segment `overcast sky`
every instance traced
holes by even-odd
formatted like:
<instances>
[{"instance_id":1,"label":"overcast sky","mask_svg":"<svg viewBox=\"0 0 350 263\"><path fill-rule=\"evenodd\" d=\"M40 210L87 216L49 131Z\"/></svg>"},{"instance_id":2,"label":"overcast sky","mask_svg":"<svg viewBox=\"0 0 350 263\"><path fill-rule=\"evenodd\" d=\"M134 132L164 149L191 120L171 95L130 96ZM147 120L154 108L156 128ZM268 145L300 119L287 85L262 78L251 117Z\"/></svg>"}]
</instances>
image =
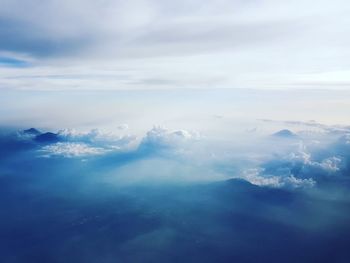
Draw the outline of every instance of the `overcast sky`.
<instances>
[{"instance_id":1,"label":"overcast sky","mask_svg":"<svg viewBox=\"0 0 350 263\"><path fill-rule=\"evenodd\" d=\"M346 89L350 83L350 3L345 0L324 1L296 0L292 1L262 0L200 1L138 0L134 1L106 0L0 0L0 88L11 89L57 90L86 89L100 90L109 89L158 89L181 88L259 88L288 89L293 88Z\"/></svg>"}]
</instances>

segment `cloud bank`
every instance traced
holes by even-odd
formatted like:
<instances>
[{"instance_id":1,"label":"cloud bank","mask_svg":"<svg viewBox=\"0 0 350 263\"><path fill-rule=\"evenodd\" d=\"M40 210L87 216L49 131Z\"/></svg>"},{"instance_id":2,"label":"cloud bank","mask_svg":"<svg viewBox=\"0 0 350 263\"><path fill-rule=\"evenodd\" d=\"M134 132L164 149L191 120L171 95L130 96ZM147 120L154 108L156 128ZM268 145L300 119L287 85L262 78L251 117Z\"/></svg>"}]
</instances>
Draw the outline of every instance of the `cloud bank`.
<instances>
[{"instance_id":1,"label":"cloud bank","mask_svg":"<svg viewBox=\"0 0 350 263\"><path fill-rule=\"evenodd\" d=\"M136 0L126 3L122 1L59 1L53 0L42 2L36 0L26 1L3 0L0 9L0 66L3 72L0 82L1 88L14 89L46 90L79 89L141 89L210 88L214 87L235 88L247 87L252 88L311 88L344 89L349 83L348 50L349 20L347 15L350 7L347 1L337 0L331 4L327 1L319 1L316 9L313 1L295 1L287 3L271 0L262 2L222 1L214 4L210 1L176 1Z\"/></svg>"},{"instance_id":2,"label":"cloud bank","mask_svg":"<svg viewBox=\"0 0 350 263\"><path fill-rule=\"evenodd\" d=\"M172 167L170 177L177 178L176 171L177 165L193 169L188 179L200 178L200 173L204 173L201 177L214 181L219 181L225 178L238 178L263 187L290 188L313 188L320 184L322 188L329 181L335 182L348 177L349 165L349 130L343 128L335 134L329 127L324 128L325 133L314 132L314 138L310 132L306 133L302 130L294 133L284 129L277 131L271 135L260 137L253 133L248 132L243 136L250 139L238 148L227 139L219 141L215 139L184 130L170 130L160 127L153 127L142 138L131 134L123 135L101 132L95 129L87 132L79 132L67 129L56 132L42 132L33 128L7 135L2 137L2 153L8 156L15 155L20 152L30 151L38 158L47 157L45 158L55 157L79 159L90 162L93 167L96 158L100 165L108 167L121 167L125 165L137 167L141 163L151 175L153 168L146 163L156 162L166 170L167 166ZM273 143L275 147L265 148ZM235 138L232 142L237 142L240 138ZM285 133L289 136L280 136ZM142 178L147 180L147 175ZM153 176L151 180L156 180ZM118 168L115 173L118 174Z\"/></svg>"}]
</instances>

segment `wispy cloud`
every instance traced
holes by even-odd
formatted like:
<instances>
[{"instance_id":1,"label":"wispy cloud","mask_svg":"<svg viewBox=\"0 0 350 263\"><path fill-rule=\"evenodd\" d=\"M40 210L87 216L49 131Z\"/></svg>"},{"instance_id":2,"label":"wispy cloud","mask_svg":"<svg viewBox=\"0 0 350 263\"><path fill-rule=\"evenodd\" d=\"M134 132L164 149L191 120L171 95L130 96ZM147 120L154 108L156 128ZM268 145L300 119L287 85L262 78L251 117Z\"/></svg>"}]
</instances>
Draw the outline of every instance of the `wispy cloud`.
<instances>
[{"instance_id":1,"label":"wispy cloud","mask_svg":"<svg viewBox=\"0 0 350 263\"><path fill-rule=\"evenodd\" d=\"M326 1L319 1L316 9L312 1L295 1L287 3L271 0L262 2L222 1L214 4L210 1L179 1L175 3L168 1L138 0L126 3L122 1L107 1L97 3L93 1L51 1L39 2L35 0L23 2L4 0L0 8L0 51L30 57L34 69L22 70L12 70L2 75L1 86L9 88L21 88L26 84L29 89L72 89L76 87L92 89L98 89L102 86L111 89L127 89L131 88L146 89L155 85L162 88L177 88L205 86L271 88L314 87L316 83L325 88L344 88L332 75L349 70L347 62L350 54L347 49L349 20L347 15L350 7L346 1L338 0L331 4ZM27 82L35 78L35 85L19 82L12 78L17 75L27 75ZM82 74L69 87L64 80L78 74ZM47 77L51 72L60 77L52 79ZM343 74L342 83L348 83L347 74ZM127 72L127 78L120 77L120 72ZM112 75L113 79L105 76ZM93 84L98 81L99 86Z\"/></svg>"}]
</instances>

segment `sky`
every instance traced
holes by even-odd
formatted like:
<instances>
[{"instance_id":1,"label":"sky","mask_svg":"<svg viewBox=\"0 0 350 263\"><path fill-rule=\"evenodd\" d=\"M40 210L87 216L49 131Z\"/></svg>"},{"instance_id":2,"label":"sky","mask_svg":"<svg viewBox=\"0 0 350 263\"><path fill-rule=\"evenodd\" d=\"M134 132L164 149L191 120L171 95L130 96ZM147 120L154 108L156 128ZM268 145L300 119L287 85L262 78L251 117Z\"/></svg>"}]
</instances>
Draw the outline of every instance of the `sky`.
<instances>
[{"instance_id":1,"label":"sky","mask_svg":"<svg viewBox=\"0 0 350 263\"><path fill-rule=\"evenodd\" d=\"M350 187L350 2L343 0L326 1L296 0L292 1L272 0L181 0L177 1L163 0L0 0L0 208L0 262L9 263L55 262L60 263L96 263L173 262L196 263L267 262L330 262L339 263L350 262Z\"/></svg>"},{"instance_id":2,"label":"sky","mask_svg":"<svg viewBox=\"0 0 350 263\"><path fill-rule=\"evenodd\" d=\"M157 1L153 0L119 1L76 1L2 0L0 7L0 89L39 90L110 90L192 88L190 89L221 88L291 89L347 89L350 80L349 25L350 4L346 0L324 1L278 1L274 0L254 1Z\"/></svg>"}]
</instances>

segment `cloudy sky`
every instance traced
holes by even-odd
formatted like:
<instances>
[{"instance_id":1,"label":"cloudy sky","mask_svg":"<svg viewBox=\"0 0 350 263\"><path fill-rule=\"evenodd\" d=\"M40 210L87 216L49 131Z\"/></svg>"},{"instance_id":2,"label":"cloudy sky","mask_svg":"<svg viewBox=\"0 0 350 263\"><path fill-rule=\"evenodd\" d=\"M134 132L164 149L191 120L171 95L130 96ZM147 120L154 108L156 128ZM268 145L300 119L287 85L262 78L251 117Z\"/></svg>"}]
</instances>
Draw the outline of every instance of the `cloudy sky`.
<instances>
[{"instance_id":1,"label":"cloudy sky","mask_svg":"<svg viewBox=\"0 0 350 263\"><path fill-rule=\"evenodd\" d=\"M349 243L350 239L350 3L346 0L216 0L0 0L0 208L0 232L0 261L8 263L55 262L59 263L162 262L207 263L258 262L330 262L339 263L350 262Z\"/></svg>"},{"instance_id":2,"label":"cloudy sky","mask_svg":"<svg viewBox=\"0 0 350 263\"><path fill-rule=\"evenodd\" d=\"M321 1L302 0L290 1L264 0L203 1L160 1L152 0L118 1L102 0L74 1L0 0L0 89L57 90L69 90L86 89L93 90L202 88L327 89L347 89L350 82L350 52L348 48L350 41L350 5L347 0Z\"/></svg>"}]
</instances>

